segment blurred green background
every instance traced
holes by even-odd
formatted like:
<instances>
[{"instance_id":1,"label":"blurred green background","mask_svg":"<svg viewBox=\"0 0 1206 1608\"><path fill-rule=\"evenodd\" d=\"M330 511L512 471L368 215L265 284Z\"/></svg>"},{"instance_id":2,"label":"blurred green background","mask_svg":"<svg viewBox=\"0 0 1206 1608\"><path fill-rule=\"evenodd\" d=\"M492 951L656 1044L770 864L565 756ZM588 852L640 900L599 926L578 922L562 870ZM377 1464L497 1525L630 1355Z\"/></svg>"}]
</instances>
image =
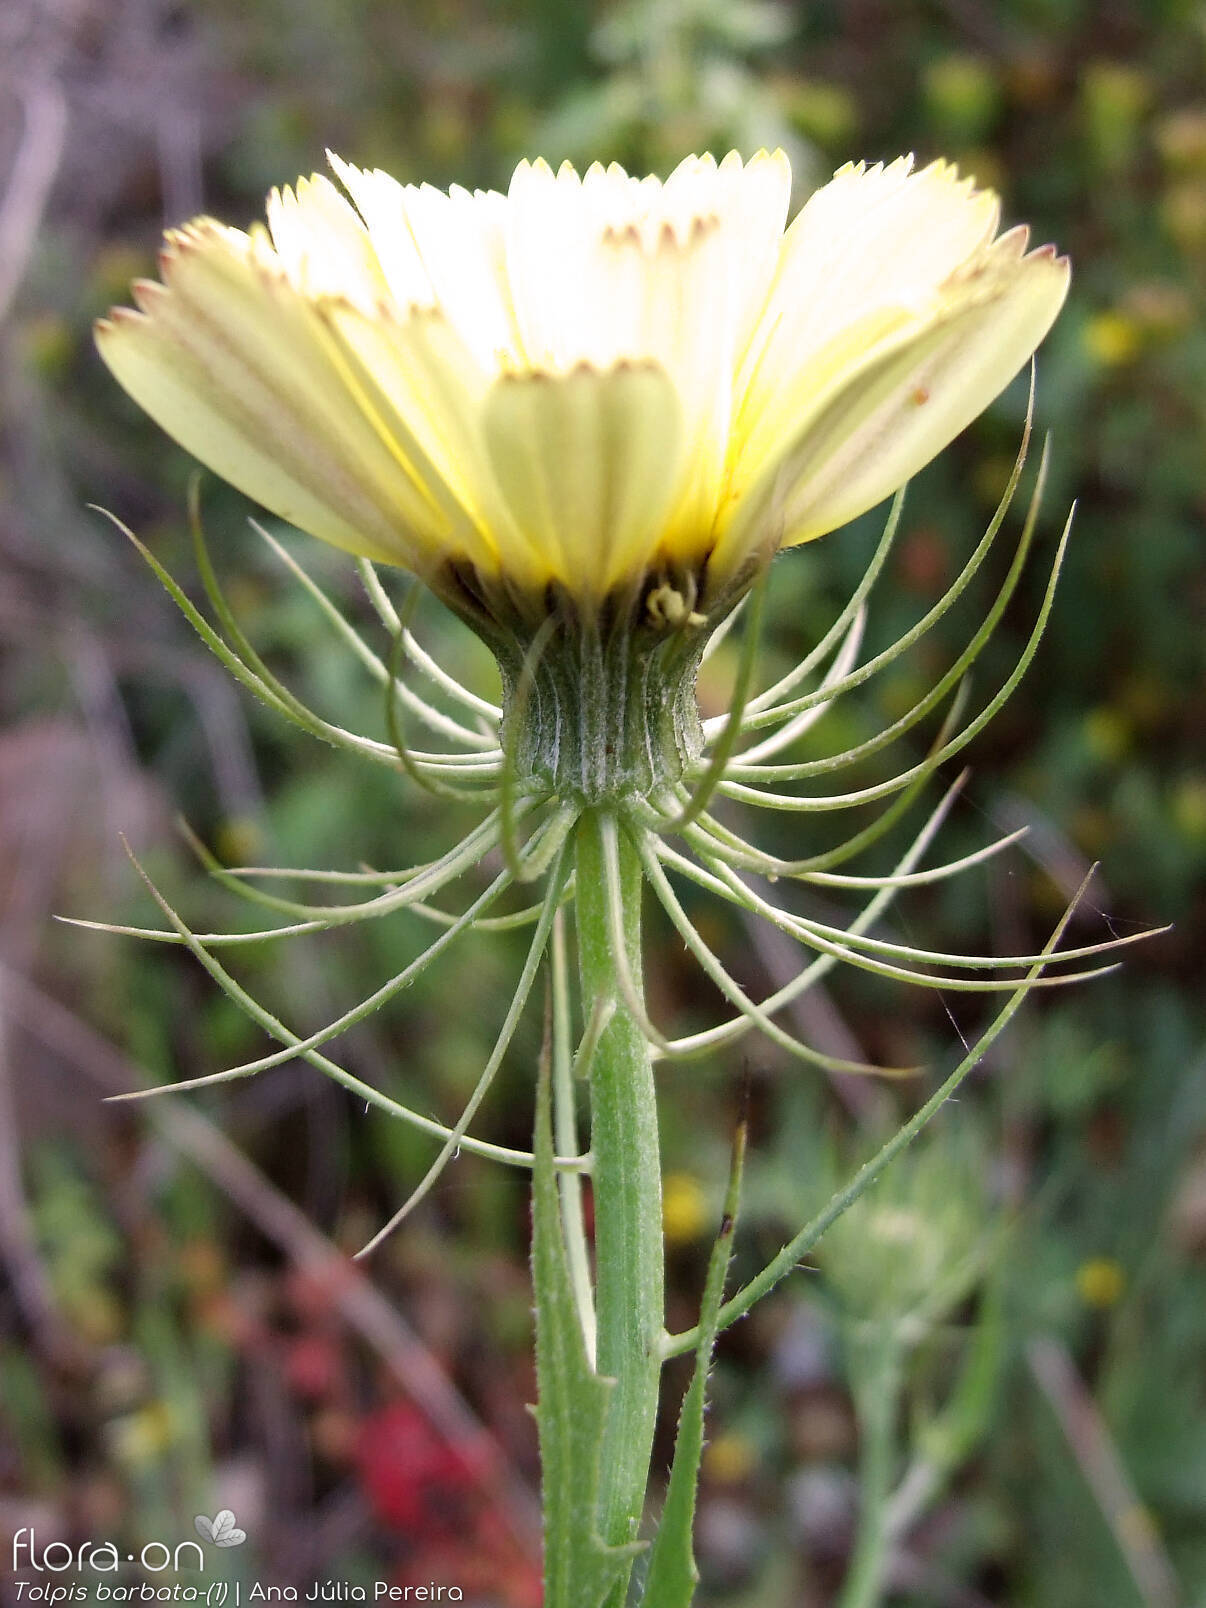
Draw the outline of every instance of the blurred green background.
<instances>
[{"instance_id":1,"label":"blurred green background","mask_svg":"<svg viewBox=\"0 0 1206 1608\"><path fill-rule=\"evenodd\" d=\"M902 903L894 932L942 947L1032 948L1092 860L1103 862L1079 941L1175 922L1107 980L1035 1001L908 1167L720 1348L700 1519L701 1602L753 1608L824 1608L842 1579L857 1502L854 1321L932 1290L905 1381L900 1463L922 1495L901 1521L889 1601L918 1608L1157 1608L1206 1603L1206 1100L1202 997L1206 842L1203 285L1206 280L1206 8L1197 0L815 1L642 0L612 8L533 0L455 6L375 0L5 0L0 28L0 1569L22 1524L49 1539L183 1540L196 1513L232 1507L250 1539L229 1561L246 1581L448 1582L481 1606L538 1604L527 1211L521 1178L464 1156L359 1279L344 1261L421 1175L432 1148L296 1065L184 1103L104 1107L106 1093L206 1072L261 1052L262 1038L179 952L56 927L52 912L153 922L118 838L124 832L194 927L222 929L243 917L200 872L172 826L177 812L228 862L401 865L441 851L460 815L281 726L228 682L119 534L86 504L113 509L196 591L183 507L190 464L116 389L92 351L90 322L153 265L160 229L203 209L240 225L259 214L266 189L323 165L324 146L410 181L502 186L521 154L666 170L690 150L784 145L803 196L848 157L949 156L1004 193L1007 213L1072 253L1072 300L1039 357L1039 424L1055 433L1047 518L1034 571L976 676L986 690L1024 643L1067 501L1080 506L1053 624L1028 679L971 755L976 770L944 839L950 858L1022 823L1031 835L989 870ZM672 1328L693 1321L741 1078L750 1083L754 1141L737 1270L752 1271L917 1091L833 1087L755 1043L663 1074ZM358 1073L449 1121L477 1078L518 964L509 936L474 937L340 1049ZM912 489L897 550L874 603L873 646L925 612L984 527L1015 452L1025 397L1016 385ZM379 697L245 522L246 504L209 481L206 522L248 633L303 697L354 730L380 731ZM422 934L391 925L244 953L239 976L293 1024L313 1028L413 954ZM804 1025L842 1053L946 1062L983 1015L940 998L873 989L858 976L811 1000ZM780 673L815 641L855 581L876 533L873 519L781 561L771 592L765 674ZM975 628L972 610L957 615L820 730L837 749L909 705ZM654 1007L683 1030L711 1019L718 1003L657 926L649 937ZM482 1134L525 1145L540 1023L529 1021L488 1104ZM701 906L709 938L752 984L782 981L795 957ZM367 625L352 566L298 536L292 550ZM423 638L488 689L484 657L432 607ZM721 709L733 659L717 655L702 692ZM662 1455L681 1377L671 1373Z\"/></svg>"}]
</instances>

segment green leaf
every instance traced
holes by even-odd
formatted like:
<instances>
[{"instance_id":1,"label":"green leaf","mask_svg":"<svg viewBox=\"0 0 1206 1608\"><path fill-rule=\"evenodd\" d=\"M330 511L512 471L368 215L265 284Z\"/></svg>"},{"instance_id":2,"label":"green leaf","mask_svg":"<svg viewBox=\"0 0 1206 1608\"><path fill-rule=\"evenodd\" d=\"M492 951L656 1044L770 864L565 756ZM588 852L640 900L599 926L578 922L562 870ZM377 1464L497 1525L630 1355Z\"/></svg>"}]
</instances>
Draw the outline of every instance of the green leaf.
<instances>
[{"instance_id":1,"label":"green leaf","mask_svg":"<svg viewBox=\"0 0 1206 1608\"><path fill-rule=\"evenodd\" d=\"M699 1577L693 1553L692 1540L700 1464L703 1450L707 1382L730 1259L743 1171L746 1131L744 1121L737 1130L721 1226L710 1257L701 1307L695 1371L682 1406L666 1499L653 1547L642 1602L645 1608L689 1608Z\"/></svg>"},{"instance_id":2,"label":"green leaf","mask_svg":"<svg viewBox=\"0 0 1206 1608\"><path fill-rule=\"evenodd\" d=\"M539 1073L534 1144L532 1265L536 1304L536 1352L539 1401L534 1411L538 1423L544 1497L545 1608L597 1608L625 1576L644 1543L609 1547L597 1533L601 1452L607 1406L615 1382L597 1375L588 1356L574 1297L560 1215L560 1200L553 1152L549 1055L545 1053Z\"/></svg>"}]
</instances>

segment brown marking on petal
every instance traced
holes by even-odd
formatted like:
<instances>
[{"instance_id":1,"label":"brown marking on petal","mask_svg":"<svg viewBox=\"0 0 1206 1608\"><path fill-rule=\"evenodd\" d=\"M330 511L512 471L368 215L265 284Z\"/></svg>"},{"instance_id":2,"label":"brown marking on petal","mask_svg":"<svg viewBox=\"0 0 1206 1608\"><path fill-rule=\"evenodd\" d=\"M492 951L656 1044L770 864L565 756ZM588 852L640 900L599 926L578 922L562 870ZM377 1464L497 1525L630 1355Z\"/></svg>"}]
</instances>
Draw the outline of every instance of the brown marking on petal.
<instances>
[{"instance_id":1,"label":"brown marking on petal","mask_svg":"<svg viewBox=\"0 0 1206 1608\"><path fill-rule=\"evenodd\" d=\"M911 399L915 406L922 406L930 400L930 391L924 387L918 387L913 391Z\"/></svg>"},{"instance_id":2,"label":"brown marking on petal","mask_svg":"<svg viewBox=\"0 0 1206 1608\"><path fill-rule=\"evenodd\" d=\"M139 309L148 314L153 311L156 301L160 301L172 293L158 281L140 278L131 283L131 293Z\"/></svg>"},{"instance_id":3,"label":"brown marking on petal","mask_svg":"<svg viewBox=\"0 0 1206 1608\"><path fill-rule=\"evenodd\" d=\"M687 243L693 245L710 233L720 228L721 224L721 218L716 212L693 216L688 226L686 239Z\"/></svg>"},{"instance_id":4,"label":"brown marking on petal","mask_svg":"<svg viewBox=\"0 0 1206 1608\"><path fill-rule=\"evenodd\" d=\"M111 307L106 320L114 328L132 323L141 323L145 321L145 316L131 307L120 306Z\"/></svg>"},{"instance_id":5,"label":"brown marking on petal","mask_svg":"<svg viewBox=\"0 0 1206 1608\"><path fill-rule=\"evenodd\" d=\"M695 248L706 236L720 227L721 221L718 213L695 214L687 221L684 233L680 236L672 223L668 220L663 221L658 230L656 245L658 251L681 251Z\"/></svg>"},{"instance_id":6,"label":"brown marking on petal","mask_svg":"<svg viewBox=\"0 0 1206 1608\"><path fill-rule=\"evenodd\" d=\"M514 369L501 375L496 382L501 385L514 386L519 384L534 383L547 385L553 381L556 377L550 370L536 368Z\"/></svg>"},{"instance_id":7,"label":"brown marking on petal","mask_svg":"<svg viewBox=\"0 0 1206 1608\"><path fill-rule=\"evenodd\" d=\"M426 304L411 299L404 305L383 300L376 303L378 315L403 325L413 320L417 322L428 316L435 315L443 316L443 309L436 300Z\"/></svg>"},{"instance_id":8,"label":"brown marking on petal","mask_svg":"<svg viewBox=\"0 0 1206 1608\"><path fill-rule=\"evenodd\" d=\"M661 368L656 360L646 357L622 356L607 368L596 372L616 374L649 374L661 372Z\"/></svg>"},{"instance_id":9,"label":"brown marking on petal","mask_svg":"<svg viewBox=\"0 0 1206 1608\"><path fill-rule=\"evenodd\" d=\"M580 359L567 369L531 366L517 367L504 367L496 377L495 383L533 382L544 385L559 385L571 380L594 378L609 378L616 375L641 374L659 374L663 372L656 360L642 357L623 357L610 364L601 367L587 359Z\"/></svg>"},{"instance_id":10,"label":"brown marking on petal","mask_svg":"<svg viewBox=\"0 0 1206 1608\"><path fill-rule=\"evenodd\" d=\"M307 299L308 306L318 318L328 325L332 324L334 314L338 312L348 312L356 310L353 305L342 293L325 292L317 296Z\"/></svg>"},{"instance_id":11,"label":"brown marking on petal","mask_svg":"<svg viewBox=\"0 0 1206 1608\"><path fill-rule=\"evenodd\" d=\"M578 359L568 370L561 371L544 369L527 371L534 374L539 373L554 381L572 377L608 377L620 374L658 373L660 369L656 361L645 357L623 356L608 364L601 366L585 358Z\"/></svg>"},{"instance_id":12,"label":"brown marking on petal","mask_svg":"<svg viewBox=\"0 0 1206 1608\"><path fill-rule=\"evenodd\" d=\"M605 225L602 238L605 245L619 247L640 247L641 237L638 226L631 222L625 225Z\"/></svg>"}]
</instances>

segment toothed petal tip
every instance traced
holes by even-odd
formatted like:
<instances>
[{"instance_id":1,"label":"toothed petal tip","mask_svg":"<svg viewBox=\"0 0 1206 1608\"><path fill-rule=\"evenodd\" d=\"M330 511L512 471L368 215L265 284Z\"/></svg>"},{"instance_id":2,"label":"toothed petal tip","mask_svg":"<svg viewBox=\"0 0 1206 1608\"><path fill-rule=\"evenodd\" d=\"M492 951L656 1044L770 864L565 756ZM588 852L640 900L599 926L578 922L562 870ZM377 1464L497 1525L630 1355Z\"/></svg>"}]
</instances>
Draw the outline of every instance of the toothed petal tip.
<instances>
[{"instance_id":1,"label":"toothed petal tip","mask_svg":"<svg viewBox=\"0 0 1206 1608\"><path fill-rule=\"evenodd\" d=\"M861 384L860 376L890 351L918 352L949 323L976 333L991 307L1004 322L974 375L955 364L951 379L902 363L902 440L924 415L927 452L964 410L1025 361L1063 298L1070 266L1051 244L1031 249L1023 226L997 234L998 197L949 160L846 163L783 234L792 174L786 152L764 148L688 155L667 178L630 176L620 164L519 161L506 194L407 184L325 153L356 208L323 172L272 190L263 220L244 233L204 214L166 233L160 257L161 279L135 282L132 308L112 308L94 327L120 378L173 433L221 470L237 463L243 484L336 543L360 551L347 508L329 509L306 461L322 450L312 422L356 447L339 499L352 500L355 483L373 479L376 504L422 505L442 558L470 551L473 561L546 572L572 589L576 578L565 552L580 551L534 479L507 481L527 520L548 525L543 537L514 527L481 440L481 412L495 391L551 393L556 405L534 407L549 479L569 508L580 490L553 462L571 443L582 486L615 451L623 408L663 443L676 433L656 412L662 393L686 430L661 528L632 544L640 519L624 514L625 561L638 569L682 557L724 568L717 551L750 489L781 470L788 442ZM652 456L630 441L618 458L662 508ZM525 416L499 409L495 427L514 436ZM875 459L894 462L892 441L876 439ZM639 373L659 376L644 390L623 380ZM843 450L841 433L824 450L836 462ZM199 413L183 391L202 386ZM819 239L798 225L823 218Z\"/></svg>"}]
</instances>

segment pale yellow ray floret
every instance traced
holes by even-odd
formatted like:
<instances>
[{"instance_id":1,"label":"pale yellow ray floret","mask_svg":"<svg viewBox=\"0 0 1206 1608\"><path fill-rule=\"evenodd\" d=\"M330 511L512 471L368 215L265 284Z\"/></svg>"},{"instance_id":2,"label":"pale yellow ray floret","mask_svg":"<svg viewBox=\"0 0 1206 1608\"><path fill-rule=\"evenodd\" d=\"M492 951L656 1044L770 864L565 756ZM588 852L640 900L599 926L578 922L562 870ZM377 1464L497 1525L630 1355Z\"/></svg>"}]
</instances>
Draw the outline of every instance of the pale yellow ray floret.
<instances>
[{"instance_id":1,"label":"pale yellow ray floret","mask_svg":"<svg viewBox=\"0 0 1206 1608\"><path fill-rule=\"evenodd\" d=\"M785 156L761 152L751 160L688 157L664 183L596 164L584 174L523 161L505 194L410 186L330 158L350 200L319 175L269 197L267 223L245 234L204 218L168 235L161 283L136 286L139 313L119 308L97 326L101 353L123 386L183 447L272 511L338 547L429 575L449 561L532 595L554 580L585 601L669 568L694 569L716 589L758 554L818 536L876 504L943 448L1016 374L1048 331L1067 292L1068 265L1049 247L1027 254L1024 230L997 237L998 201L944 164L848 165L809 199L785 233L791 178Z\"/></svg>"}]
</instances>

